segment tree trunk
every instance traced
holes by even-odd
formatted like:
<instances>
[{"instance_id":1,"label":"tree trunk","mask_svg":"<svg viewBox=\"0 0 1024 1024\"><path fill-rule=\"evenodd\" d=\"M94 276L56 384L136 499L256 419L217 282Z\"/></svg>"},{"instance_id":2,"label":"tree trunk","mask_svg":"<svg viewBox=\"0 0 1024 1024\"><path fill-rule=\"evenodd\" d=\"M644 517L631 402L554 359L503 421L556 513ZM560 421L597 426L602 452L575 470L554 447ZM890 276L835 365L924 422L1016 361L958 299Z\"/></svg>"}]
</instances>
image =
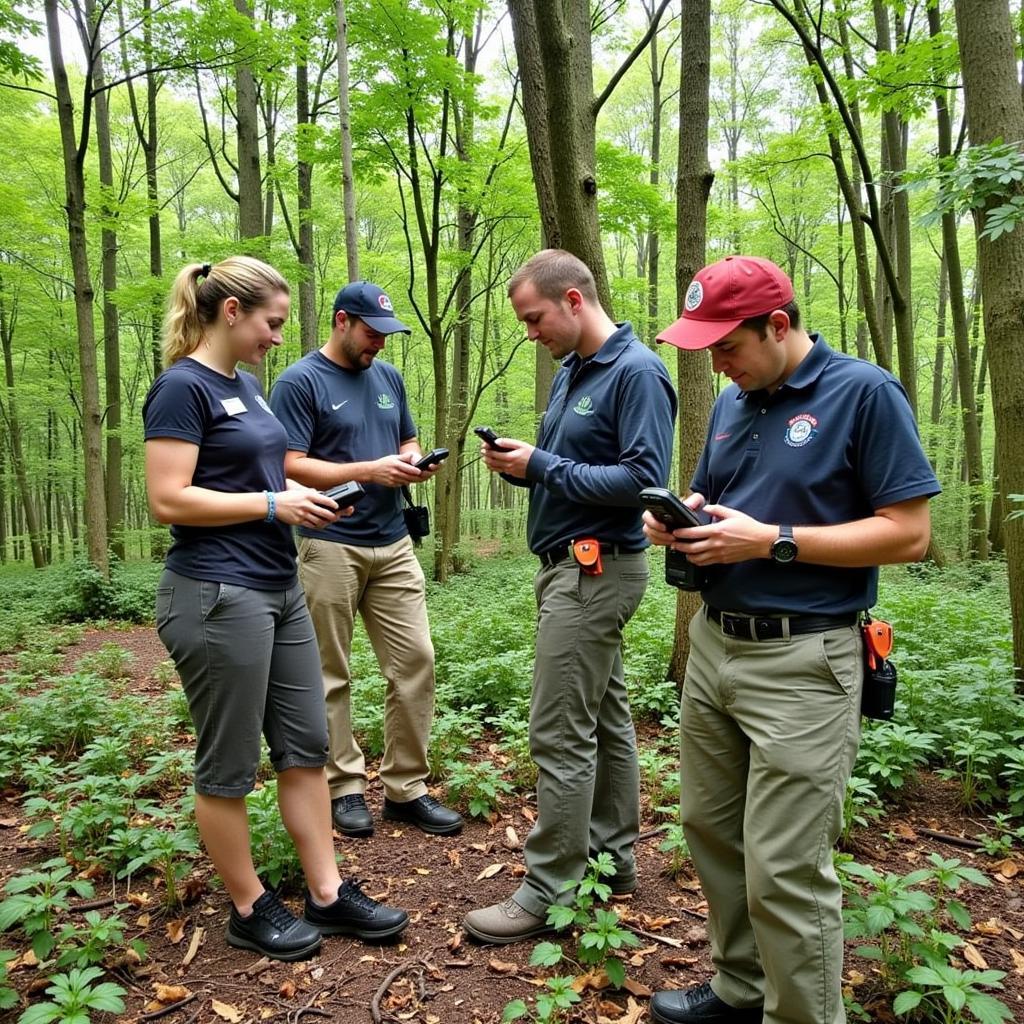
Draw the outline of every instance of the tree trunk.
<instances>
[{"instance_id":1,"label":"tree trunk","mask_svg":"<svg viewBox=\"0 0 1024 1024\"><path fill-rule=\"evenodd\" d=\"M1024 494L1024 255L1024 224L995 238L978 237L978 262L984 311L985 334L989 357L999 485L1006 508L1010 508L1008 494ZM1006 0L954 0L968 123L971 145L984 145L998 139L1024 139L1024 108L1016 72L1013 32ZM1013 636L1013 650L1019 691L1024 693L1024 517L1005 522L1004 532ZM1005 201L1005 197L992 197L978 215L980 227L986 210Z\"/></svg>"},{"instance_id":2,"label":"tree trunk","mask_svg":"<svg viewBox=\"0 0 1024 1024\"><path fill-rule=\"evenodd\" d=\"M318 347L318 336L316 312L316 269L314 255L314 232L312 214L312 188L313 166L304 149L309 145L303 130L310 122L308 68L306 51L308 43L308 24L300 18L300 38L297 44L303 49L296 68L296 115L298 130L297 190L298 246L297 254L301 273L298 288L301 351L305 355Z\"/></svg>"},{"instance_id":3,"label":"tree trunk","mask_svg":"<svg viewBox=\"0 0 1024 1024\"><path fill-rule=\"evenodd\" d=\"M342 167L342 186L347 270L349 282L359 280L358 234L357 229L355 194L352 157L352 147L349 103L348 26L344 0L336 0L339 97L339 112Z\"/></svg>"},{"instance_id":4,"label":"tree trunk","mask_svg":"<svg viewBox=\"0 0 1024 1024\"><path fill-rule=\"evenodd\" d=\"M106 441L105 493L107 523L107 541L112 551L121 560L125 559L124 528L124 492L122 466L120 345L119 336L119 310L114 298L117 288L118 235L114 226L117 222L118 211L114 202L114 178L109 119L109 95L105 88L105 72L94 0L86 0L86 16L92 37L96 111L95 121L100 180L101 185L103 317L103 342L105 385L105 415Z\"/></svg>"},{"instance_id":5,"label":"tree trunk","mask_svg":"<svg viewBox=\"0 0 1024 1024\"><path fill-rule=\"evenodd\" d=\"M76 322L82 394L81 419L84 462L85 492L84 507L88 560L105 578L108 574L107 530L102 457L102 411L100 406L93 309L94 296L88 261L88 243L85 224L85 188L83 167L89 133L91 90L87 95L82 114L82 143L76 141L74 112L62 50L57 0L44 0L50 57L56 96L64 169L68 236L75 291Z\"/></svg>"},{"instance_id":6,"label":"tree trunk","mask_svg":"<svg viewBox=\"0 0 1024 1024\"><path fill-rule=\"evenodd\" d=\"M713 176L708 159L708 137L710 70L710 0L683 0L681 16L681 41L680 127L678 146L677 200L676 305L681 311L690 280L705 264L707 207ZM712 380L709 355L706 351L686 352L678 352L679 407L685 412L679 419L680 441L679 459L680 489L685 491L700 453L712 404ZM682 685L689 651L688 623L700 605L700 594L680 591L677 597L674 643L667 676Z\"/></svg>"}]
</instances>

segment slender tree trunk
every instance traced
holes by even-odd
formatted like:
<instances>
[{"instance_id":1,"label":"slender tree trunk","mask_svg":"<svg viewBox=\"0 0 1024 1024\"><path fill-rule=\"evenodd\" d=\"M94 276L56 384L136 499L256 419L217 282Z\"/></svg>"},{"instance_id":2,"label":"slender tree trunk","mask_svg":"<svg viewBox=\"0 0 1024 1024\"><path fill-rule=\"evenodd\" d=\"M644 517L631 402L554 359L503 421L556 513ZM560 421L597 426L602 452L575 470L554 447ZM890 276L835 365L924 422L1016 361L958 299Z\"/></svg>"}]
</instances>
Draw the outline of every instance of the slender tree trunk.
<instances>
[{"instance_id":1,"label":"slender tree trunk","mask_svg":"<svg viewBox=\"0 0 1024 1024\"><path fill-rule=\"evenodd\" d=\"M301 38L299 42L302 54L296 68L296 117L299 135L297 170L298 257L301 273L298 289L301 351L305 354L317 349L318 339L316 312L316 270L314 254L314 230L312 212L312 189L313 165L304 150L308 143L303 132L310 120L308 69L306 51L308 40L308 24L300 20Z\"/></svg>"},{"instance_id":2,"label":"slender tree trunk","mask_svg":"<svg viewBox=\"0 0 1024 1024\"><path fill-rule=\"evenodd\" d=\"M336 0L340 134L342 165L342 185L347 271L349 282L359 280L358 234L357 230L355 193L353 173L351 131L349 105L348 26L344 0Z\"/></svg>"},{"instance_id":3,"label":"slender tree trunk","mask_svg":"<svg viewBox=\"0 0 1024 1024\"><path fill-rule=\"evenodd\" d=\"M74 278L77 335L82 394L81 419L84 461L87 555L91 564L105 576L109 573L107 546L107 529L102 457L102 411L100 407L93 308L94 295L88 261L88 243L85 225L85 188L83 166L89 134L91 100L87 100L82 112L82 143L76 140L74 111L62 50L57 0L46 0L44 5L51 64L56 95L63 158L69 247Z\"/></svg>"},{"instance_id":4,"label":"slender tree trunk","mask_svg":"<svg viewBox=\"0 0 1024 1024\"><path fill-rule=\"evenodd\" d=\"M677 309L683 309L686 292L693 275L705 265L707 205L714 177L708 161L708 138L710 71L710 0L683 0L681 15L681 68L676 220L677 226L677 247L675 271ZM678 352L678 376L680 408L685 411L679 418L680 441L679 458L680 489L685 491L702 448L713 398L710 359L707 352L683 352ZM700 594L679 591L677 598L674 643L667 676L682 685L689 651L688 623L700 605Z\"/></svg>"},{"instance_id":5,"label":"slender tree trunk","mask_svg":"<svg viewBox=\"0 0 1024 1024\"><path fill-rule=\"evenodd\" d=\"M985 337L990 362L992 401L1000 491L1009 509L1008 494L1024 494L1024 224L995 238L978 237L978 261L984 310ZM955 7L967 117L971 145L983 145L998 139L1021 140L1024 136L1024 111L1016 69L1013 32L1006 0L956 0ZM1020 692L1024 692L1024 517L1004 524L1015 663ZM1005 201L1005 197L993 197L979 214L979 228L988 209Z\"/></svg>"}]
</instances>

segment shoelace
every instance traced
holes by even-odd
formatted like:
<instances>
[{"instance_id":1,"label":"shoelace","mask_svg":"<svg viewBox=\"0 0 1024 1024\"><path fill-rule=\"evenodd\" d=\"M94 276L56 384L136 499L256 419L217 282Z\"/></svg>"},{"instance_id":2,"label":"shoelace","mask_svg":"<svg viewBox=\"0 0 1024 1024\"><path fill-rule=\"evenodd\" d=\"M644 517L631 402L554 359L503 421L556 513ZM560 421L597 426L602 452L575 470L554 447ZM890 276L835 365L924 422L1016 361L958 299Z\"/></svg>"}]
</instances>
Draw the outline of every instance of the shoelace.
<instances>
[{"instance_id":1,"label":"shoelace","mask_svg":"<svg viewBox=\"0 0 1024 1024\"><path fill-rule=\"evenodd\" d=\"M289 909L282 903L274 893L267 891L253 904L253 913L267 920L279 931L284 931L294 923L296 919Z\"/></svg>"},{"instance_id":2,"label":"shoelace","mask_svg":"<svg viewBox=\"0 0 1024 1024\"><path fill-rule=\"evenodd\" d=\"M345 811L356 809L361 809L365 808L365 798L359 794L348 794L341 797Z\"/></svg>"},{"instance_id":3,"label":"shoelace","mask_svg":"<svg viewBox=\"0 0 1024 1024\"><path fill-rule=\"evenodd\" d=\"M442 806L438 800L429 794L425 794L418 800L426 811L432 811Z\"/></svg>"},{"instance_id":4,"label":"shoelace","mask_svg":"<svg viewBox=\"0 0 1024 1024\"><path fill-rule=\"evenodd\" d=\"M361 886L368 880L356 878L345 879L339 893L339 899L348 901L359 908L369 912L375 911L379 905L377 901L362 892Z\"/></svg>"}]
</instances>

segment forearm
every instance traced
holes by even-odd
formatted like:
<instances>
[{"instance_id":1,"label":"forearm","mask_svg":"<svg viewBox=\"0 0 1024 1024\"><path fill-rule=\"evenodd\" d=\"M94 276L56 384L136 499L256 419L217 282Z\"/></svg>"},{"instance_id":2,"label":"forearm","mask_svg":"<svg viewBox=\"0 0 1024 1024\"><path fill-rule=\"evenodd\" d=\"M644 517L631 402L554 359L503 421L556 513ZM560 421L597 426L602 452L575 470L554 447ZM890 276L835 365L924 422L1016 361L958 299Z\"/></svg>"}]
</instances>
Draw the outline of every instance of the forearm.
<instances>
[{"instance_id":1,"label":"forearm","mask_svg":"<svg viewBox=\"0 0 1024 1024\"><path fill-rule=\"evenodd\" d=\"M541 484L553 493L576 503L589 504L606 504L620 506L638 506L638 492L644 487L656 485L659 481L638 480L638 476L653 477L653 473L634 472L625 465L593 465L577 462L537 449L531 457L527 472L527 480Z\"/></svg>"},{"instance_id":2,"label":"forearm","mask_svg":"<svg viewBox=\"0 0 1024 1024\"><path fill-rule=\"evenodd\" d=\"M226 493L193 485L189 485L173 493L158 496L150 495L150 507L155 518L161 523L185 526L212 527L226 526L264 519L268 513L269 503L265 492Z\"/></svg>"},{"instance_id":3,"label":"forearm","mask_svg":"<svg viewBox=\"0 0 1024 1024\"><path fill-rule=\"evenodd\" d=\"M286 470L289 477L307 486L322 490L351 481L356 481L363 484L371 482L375 464L371 462L333 462L289 452L286 461Z\"/></svg>"},{"instance_id":4,"label":"forearm","mask_svg":"<svg viewBox=\"0 0 1024 1024\"><path fill-rule=\"evenodd\" d=\"M794 536L799 548L798 561L827 566L850 568L920 561L927 549L930 531L907 531L898 523L883 515L875 515L864 519L838 525L794 527ZM778 532L776 527L767 545L774 540Z\"/></svg>"}]
</instances>

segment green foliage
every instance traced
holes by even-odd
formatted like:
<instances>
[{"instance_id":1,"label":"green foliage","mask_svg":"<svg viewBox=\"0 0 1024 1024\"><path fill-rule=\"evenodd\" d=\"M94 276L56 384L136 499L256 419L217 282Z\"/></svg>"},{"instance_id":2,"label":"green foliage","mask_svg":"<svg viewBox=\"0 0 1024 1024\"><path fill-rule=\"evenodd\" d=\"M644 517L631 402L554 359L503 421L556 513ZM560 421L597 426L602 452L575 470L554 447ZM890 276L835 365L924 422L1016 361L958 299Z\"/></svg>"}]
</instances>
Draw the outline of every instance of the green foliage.
<instances>
[{"instance_id":1,"label":"green foliage","mask_svg":"<svg viewBox=\"0 0 1024 1024\"><path fill-rule=\"evenodd\" d=\"M58 968L72 966L85 967L91 964L101 964L114 948L124 947L124 933L128 925L117 913L104 917L96 910L85 912L81 926L70 923L63 927L58 937L59 955L56 962ZM141 958L146 952L145 944L137 940L129 944Z\"/></svg>"},{"instance_id":2,"label":"green foliage","mask_svg":"<svg viewBox=\"0 0 1024 1024\"><path fill-rule=\"evenodd\" d=\"M151 622L153 614L153 596L157 566L126 565L111 556L109 578L105 577L86 560L80 559L63 568L65 587L50 609L50 615L56 620L79 621L99 619L133 622Z\"/></svg>"},{"instance_id":3,"label":"green foliage","mask_svg":"<svg viewBox=\"0 0 1024 1024\"><path fill-rule=\"evenodd\" d=\"M302 870L292 839L283 825L277 803L277 782L272 780L247 795L246 800L253 860L265 881L273 887L298 888L302 882Z\"/></svg>"},{"instance_id":4,"label":"green foliage","mask_svg":"<svg viewBox=\"0 0 1024 1024\"><path fill-rule=\"evenodd\" d=\"M28 939L35 954L41 961L46 959L57 942L52 927L56 916L67 911L70 906L70 894L74 893L80 897L90 897L95 893L90 882L72 877L72 869L62 858L48 860L36 868L26 869L15 874L5 883L4 890L7 896L0 905L0 931L6 931L16 925L20 926Z\"/></svg>"},{"instance_id":5,"label":"green foliage","mask_svg":"<svg viewBox=\"0 0 1024 1024\"><path fill-rule=\"evenodd\" d=\"M127 677L134 658L132 653L114 643L106 642L97 650L85 653L74 666L76 671L97 676L110 681L116 681Z\"/></svg>"},{"instance_id":6,"label":"green foliage","mask_svg":"<svg viewBox=\"0 0 1024 1024\"><path fill-rule=\"evenodd\" d=\"M52 997L52 1001L32 1005L19 1017L19 1024L89 1024L92 1012L123 1013L125 989L113 983L106 982L94 985L95 981L103 976L103 971L96 967L75 968L64 974L59 974L53 977L45 992Z\"/></svg>"},{"instance_id":7,"label":"green foliage","mask_svg":"<svg viewBox=\"0 0 1024 1024\"><path fill-rule=\"evenodd\" d=\"M960 969L947 964L935 966L918 966L907 971L905 977L913 987L900 993L893 1005L894 1012L901 1016L923 1008L927 1017L941 1020L950 1024L977 1020L981 1024L998 1024L1002 1021L1012 1019L1012 1013L1007 1006L992 996L980 991L980 986L1002 988L1001 979L1005 977L1005 972L995 970L977 971Z\"/></svg>"},{"instance_id":8,"label":"green foliage","mask_svg":"<svg viewBox=\"0 0 1024 1024\"><path fill-rule=\"evenodd\" d=\"M17 992L8 985L7 963L17 955L11 950L0 950L0 1010L6 1010L17 1004L18 1000Z\"/></svg>"},{"instance_id":9,"label":"green foliage","mask_svg":"<svg viewBox=\"0 0 1024 1024\"><path fill-rule=\"evenodd\" d=\"M513 791L512 785L502 777L500 770L491 761L471 761L457 760L449 763L446 770L446 784L449 797L454 801L466 805L471 816L486 818L496 809L502 797L510 795Z\"/></svg>"}]
</instances>

